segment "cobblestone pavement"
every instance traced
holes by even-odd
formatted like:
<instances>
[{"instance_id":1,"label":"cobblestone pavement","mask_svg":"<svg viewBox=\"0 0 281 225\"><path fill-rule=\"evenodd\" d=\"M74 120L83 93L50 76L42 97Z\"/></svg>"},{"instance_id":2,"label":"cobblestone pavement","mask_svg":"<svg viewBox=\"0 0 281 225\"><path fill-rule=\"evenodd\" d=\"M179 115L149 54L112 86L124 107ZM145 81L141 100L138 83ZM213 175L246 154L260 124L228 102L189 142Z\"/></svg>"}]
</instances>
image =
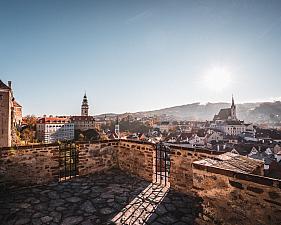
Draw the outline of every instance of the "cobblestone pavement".
<instances>
[{"instance_id":1,"label":"cobblestone pavement","mask_svg":"<svg viewBox=\"0 0 281 225\"><path fill-rule=\"evenodd\" d=\"M7 225L15 225L32 224L36 225L45 224L54 224L71 225L80 224L84 225L97 224L151 224L155 225L162 224L195 224L195 219L201 211L200 199L172 191L155 184L151 184L136 177L128 175L118 170L111 170L104 173L81 177L77 177L71 180L61 183L54 183L43 186L21 189L0 195L0 224Z\"/></svg>"}]
</instances>

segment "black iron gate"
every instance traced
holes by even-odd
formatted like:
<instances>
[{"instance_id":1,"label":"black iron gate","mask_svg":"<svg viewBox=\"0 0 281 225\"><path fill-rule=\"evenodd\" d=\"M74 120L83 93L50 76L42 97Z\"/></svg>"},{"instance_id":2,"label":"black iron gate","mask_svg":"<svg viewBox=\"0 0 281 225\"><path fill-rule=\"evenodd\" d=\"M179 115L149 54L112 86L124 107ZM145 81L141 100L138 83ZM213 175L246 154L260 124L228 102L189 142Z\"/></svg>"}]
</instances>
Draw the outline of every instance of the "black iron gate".
<instances>
[{"instance_id":1,"label":"black iron gate","mask_svg":"<svg viewBox=\"0 0 281 225\"><path fill-rule=\"evenodd\" d=\"M76 144L74 143L62 143L61 145L60 143L59 154L59 180L62 181L68 179L70 179L78 175L78 166L77 168L78 162L78 152L76 148Z\"/></svg>"},{"instance_id":2,"label":"black iron gate","mask_svg":"<svg viewBox=\"0 0 281 225\"><path fill-rule=\"evenodd\" d=\"M158 183L163 184L166 186L168 183L170 172L170 148L163 143L161 142L156 145L156 151L155 170L155 181Z\"/></svg>"}]
</instances>

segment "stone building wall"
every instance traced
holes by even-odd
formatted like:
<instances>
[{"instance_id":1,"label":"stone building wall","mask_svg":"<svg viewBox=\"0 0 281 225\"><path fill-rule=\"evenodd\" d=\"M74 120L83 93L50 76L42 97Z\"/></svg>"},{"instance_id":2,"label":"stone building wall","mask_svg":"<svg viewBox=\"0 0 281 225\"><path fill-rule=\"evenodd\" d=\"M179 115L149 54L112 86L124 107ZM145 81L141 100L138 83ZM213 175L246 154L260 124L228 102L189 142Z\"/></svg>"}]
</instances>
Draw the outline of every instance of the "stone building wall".
<instances>
[{"instance_id":1,"label":"stone building wall","mask_svg":"<svg viewBox=\"0 0 281 225\"><path fill-rule=\"evenodd\" d=\"M1 86L0 88L0 147L10 147L12 143L12 125L12 110L11 112L12 106L12 94L10 89L1 89Z\"/></svg>"},{"instance_id":2,"label":"stone building wall","mask_svg":"<svg viewBox=\"0 0 281 225\"><path fill-rule=\"evenodd\" d=\"M84 144L78 144L78 150L79 154L78 167L79 175L86 175L92 173L98 172L109 169L116 166L117 165L117 161L118 141L108 141L104 142L96 142Z\"/></svg>"},{"instance_id":3,"label":"stone building wall","mask_svg":"<svg viewBox=\"0 0 281 225\"><path fill-rule=\"evenodd\" d=\"M193 164L193 190L204 200L203 205L203 214L206 221L214 221L218 224L266 224L277 225L281 224L281 181L256 175L241 173L205 166Z\"/></svg>"},{"instance_id":4,"label":"stone building wall","mask_svg":"<svg viewBox=\"0 0 281 225\"><path fill-rule=\"evenodd\" d=\"M18 149L8 148L4 148L0 149L0 183L3 185L29 185L49 183L49 182L58 180L59 166L59 146L55 145L44 145L40 146L35 146L33 147L29 146L19 147Z\"/></svg>"},{"instance_id":5,"label":"stone building wall","mask_svg":"<svg viewBox=\"0 0 281 225\"><path fill-rule=\"evenodd\" d=\"M182 148L180 147L173 146L169 148L171 148L171 152L170 156L171 160L170 177L169 178L170 186L176 190L181 192L188 193L190 192L193 185L193 178L192 163L195 161L206 158L213 158L217 155L223 153L221 152L212 151L201 149Z\"/></svg>"},{"instance_id":6,"label":"stone building wall","mask_svg":"<svg viewBox=\"0 0 281 225\"><path fill-rule=\"evenodd\" d=\"M140 177L148 181L153 181L154 173L154 169L155 151L155 147L153 144L141 142L133 141L125 141L121 140L119 144L119 148L117 153L118 167L122 170L131 173Z\"/></svg>"}]
</instances>

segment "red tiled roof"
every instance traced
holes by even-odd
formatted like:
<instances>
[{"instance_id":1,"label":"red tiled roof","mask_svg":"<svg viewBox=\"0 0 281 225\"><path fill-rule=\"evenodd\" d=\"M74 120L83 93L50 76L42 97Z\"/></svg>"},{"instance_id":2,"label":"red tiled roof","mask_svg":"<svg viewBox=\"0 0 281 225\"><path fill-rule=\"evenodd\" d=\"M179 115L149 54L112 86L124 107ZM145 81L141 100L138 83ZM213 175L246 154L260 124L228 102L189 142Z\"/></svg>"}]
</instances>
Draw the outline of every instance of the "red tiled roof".
<instances>
[{"instance_id":1,"label":"red tiled roof","mask_svg":"<svg viewBox=\"0 0 281 225\"><path fill-rule=\"evenodd\" d=\"M43 118L40 118L38 121L38 123L43 123L43 124L47 123L51 124L49 123L68 123L69 121L69 119L68 118L52 117L47 117Z\"/></svg>"},{"instance_id":2,"label":"red tiled roof","mask_svg":"<svg viewBox=\"0 0 281 225\"><path fill-rule=\"evenodd\" d=\"M71 119L69 120L74 121L95 121L95 118L92 116L73 116L69 118Z\"/></svg>"}]
</instances>

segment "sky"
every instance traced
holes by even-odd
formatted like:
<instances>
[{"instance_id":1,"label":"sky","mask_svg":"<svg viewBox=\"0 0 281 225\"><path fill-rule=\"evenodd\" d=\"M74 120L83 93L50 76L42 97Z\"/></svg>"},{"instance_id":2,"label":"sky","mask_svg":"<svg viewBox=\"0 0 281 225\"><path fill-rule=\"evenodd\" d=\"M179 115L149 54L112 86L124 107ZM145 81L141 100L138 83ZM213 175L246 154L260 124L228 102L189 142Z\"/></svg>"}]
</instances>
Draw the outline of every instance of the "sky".
<instances>
[{"instance_id":1,"label":"sky","mask_svg":"<svg viewBox=\"0 0 281 225\"><path fill-rule=\"evenodd\" d=\"M226 1L158 0L104 0L100 1L88 0L47 0L31 0L6 1L0 0L0 79L6 83L11 79L15 98L23 107L23 114L48 115L79 115L83 96L86 91L90 105L90 113L94 115L111 112L118 113L142 111L198 102L230 102L232 93L237 103L281 100L281 1L261 0Z\"/></svg>"}]
</instances>

